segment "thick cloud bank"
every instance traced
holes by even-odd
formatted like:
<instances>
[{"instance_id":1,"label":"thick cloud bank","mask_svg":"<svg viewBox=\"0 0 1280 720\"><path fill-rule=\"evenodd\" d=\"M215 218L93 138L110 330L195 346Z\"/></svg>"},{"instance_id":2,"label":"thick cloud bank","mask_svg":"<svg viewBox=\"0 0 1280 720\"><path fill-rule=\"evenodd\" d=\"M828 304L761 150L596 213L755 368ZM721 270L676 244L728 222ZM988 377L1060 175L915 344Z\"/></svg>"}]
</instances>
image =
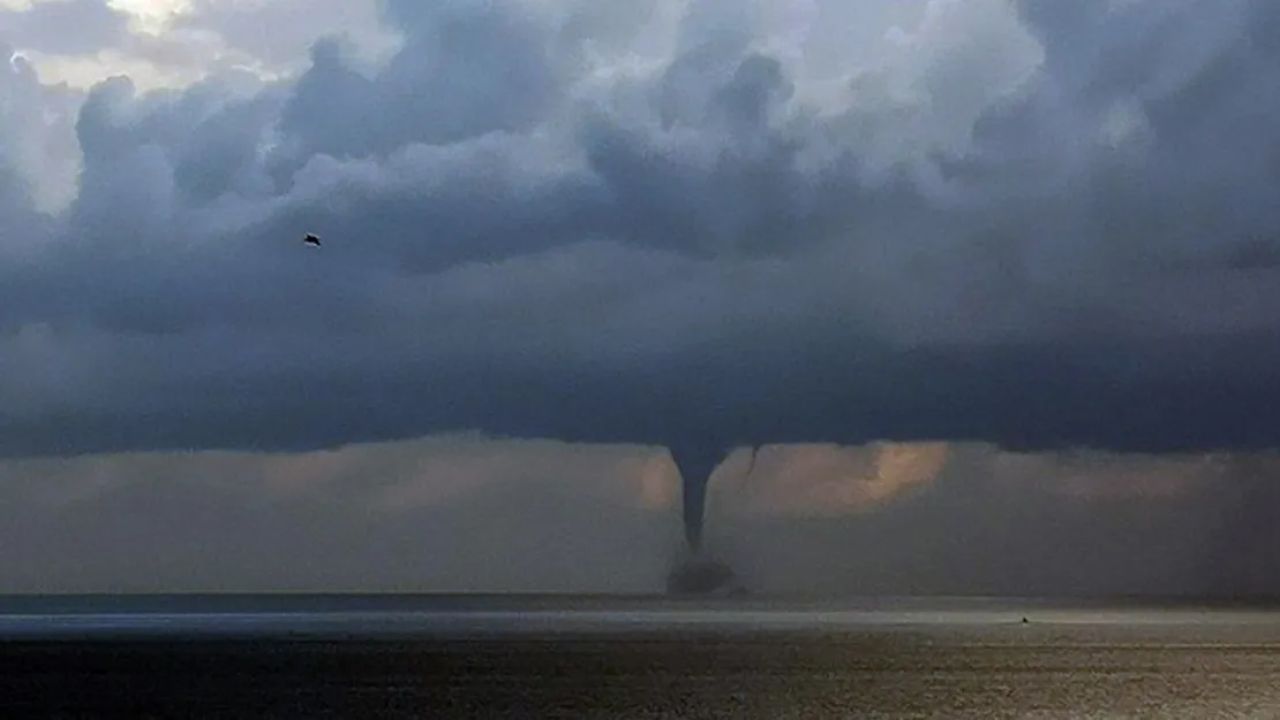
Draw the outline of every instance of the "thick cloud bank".
<instances>
[{"instance_id":1,"label":"thick cloud bank","mask_svg":"<svg viewBox=\"0 0 1280 720\"><path fill-rule=\"evenodd\" d=\"M679 475L664 448L491 440L476 436L441 436L400 443L380 443L298 453L164 452L0 461L0 586L8 592L132 592L295 591L475 592L732 593L740 587L755 595L925 593L1046 595L1174 594L1227 596L1276 594L1280 527L1274 522L1280 455L1272 452L1219 454L1122 454L1094 451L1019 453L979 444L772 445L760 449L754 462L740 449L716 470L709 485L703 553L690 558L683 546Z\"/></svg>"},{"instance_id":2,"label":"thick cloud bank","mask_svg":"<svg viewBox=\"0 0 1280 720\"><path fill-rule=\"evenodd\" d=\"M1280 589L1275 548L1280 535L1274 520L1280 459L1274 452L1231 454L1122 454L1094 451L1019 453L979 444L882 444L854 448L810 445L766 448L753 467L739 454L715 471L709 486L704 541L708 552L733 566L744 585L760 592L840 595L915 594L1086 596L1120 595L1246 597L1274 596Z\"/></svg>"},{"instance_id":3,"label":"thick cloud bank","mask_svg":"<svg viewBox=\"0 0 1280 720\"><path fill-rule=\"evenodd\" d=\"M477 437L438 437L414 442L350 446L312 453L150 453L0 462L0 585L9 593L94 592L580 592L661 593L670 560L680 551L679 479L664 450L634 446L573 447L553 442L489 442Z\"/></svg>"},{"instance_id":4,"label":"thick cloud bank","mask_svg":"<svg viewBox=\"0 0 1280 720\"><path fill-rule=\"evenodd\" d=\"M467 1L385 1L378 30L351 19L352 36L318 40L300 74L266 48L263 25L289 29L281 54L319 33L304 4L280 1L273 10L196 2L168 26L223 47L190 87L144 93L123 76L81 91L42 83L29 61L0 48L0 452L11 455L181 447L299 448L471 428L507 435L670 444L966 439L1027 447L1086 445L1157 450L1273 446L1280 426L1280 145L1280 6L1270 0L955 0ZM170 57L162 33L146 43L100 3L78 0L0 9L0 34L35 57L147 52L156 64ZM94 6L75 35L38 38L39 16ZM381 64L359 38L382 33L398 38ZM307 252L297 240L308 230L326 238L322 252ZM321 3L313 16L338 18L338 5Z\"/></svg>"}]
</instances>

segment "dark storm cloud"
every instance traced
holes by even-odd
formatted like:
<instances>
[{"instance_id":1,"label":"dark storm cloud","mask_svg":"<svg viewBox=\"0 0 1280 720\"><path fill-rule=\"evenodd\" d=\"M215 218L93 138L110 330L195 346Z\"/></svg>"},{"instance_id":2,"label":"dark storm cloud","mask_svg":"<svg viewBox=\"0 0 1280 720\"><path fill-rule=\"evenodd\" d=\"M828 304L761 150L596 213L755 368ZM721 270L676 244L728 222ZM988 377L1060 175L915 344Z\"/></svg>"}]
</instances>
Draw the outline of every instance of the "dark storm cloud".
<instances>
[{"instance_id":1,"label":"dark storm cloud","mask_svg":"<svg viewBox=\"0 0 1280 720\"><path fill-rule=\"evenodd\" d=\"M388 15L404 35L403 48L371 81L350 70L334 41L323 42L314 47L312 69L302 78L282 116L282 132L299 143L303 159L322 153L340 158L390 152L411 143L448 144L496 131L524 132L546 119L549 110L559 104L559 84L546 32L515 3L390 3Z\"/></svg>"},{"instance_id":2,"label":"dark storm cloud","mask_svg":"<svg viewBox=\"0 0 1280 720\"><path fill-rule=\"evenodd\" d=\"M0 376L0 449L9 454L171 446L299 447L467 428L512 435L725 446L744 442L946 438L985 440L1018 447L1092 445L1153 450L1274 446L1280 413L1279 271L1269 251L1280 230L1280 134L1274 127L1280 54L1271 33L1280 15L1268 2L933 2L868 3L858 18L838 3L625 3L387 3L385 19L403 35L403 48L379 69L357 68L337 41L319 42L302 77L270 84L223 74L188 89L140 95L122 78L95 87L80 112L77 134L83 162L78 195L65 213L6 220L0 293L0 358L21 371ZM326 237L322 252L305 253L295 240L308 230Z\"/></svg>"}]
</instances>

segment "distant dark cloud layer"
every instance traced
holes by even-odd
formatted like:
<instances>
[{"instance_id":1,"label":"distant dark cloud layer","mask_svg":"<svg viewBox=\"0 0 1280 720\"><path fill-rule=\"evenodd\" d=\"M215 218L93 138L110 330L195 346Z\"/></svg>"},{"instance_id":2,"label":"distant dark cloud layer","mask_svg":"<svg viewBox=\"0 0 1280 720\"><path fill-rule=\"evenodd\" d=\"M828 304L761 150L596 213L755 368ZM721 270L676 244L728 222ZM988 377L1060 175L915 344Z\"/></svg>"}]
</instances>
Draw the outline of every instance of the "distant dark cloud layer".
<instances>
[{"instance_id":1,"label":"distant dark cloud layer","mask_svg":"<svg viewBox=\"0 0 1280 720\"><path fill-rule=\"evenodd\" d=\"M401 49L375 70L354 61L343 39L320 40L303 74L276 81L228 68L189 88L140 94L127 78L107 80L86 93L44 84L21 56L0 65L0 452L11 456L180 447L297 448L461 430L574 440L721 445L782 441L982 440L1010 448L1092 447L1152 451L1275 447L1280 434L1280 73L1280 5L1272 0L951 0L449 1L386 0L383 21L402 36ZM0 12L0 39L52 53L95 53L126 33L119 13L82 0ZM77 32L48 39L15 35L48 25L34 13L74 13ZM325 237L319 252L300 245L306 231ZM260 28L248 27L240 44L260 43Z\"/></svg>"}]
</instances>

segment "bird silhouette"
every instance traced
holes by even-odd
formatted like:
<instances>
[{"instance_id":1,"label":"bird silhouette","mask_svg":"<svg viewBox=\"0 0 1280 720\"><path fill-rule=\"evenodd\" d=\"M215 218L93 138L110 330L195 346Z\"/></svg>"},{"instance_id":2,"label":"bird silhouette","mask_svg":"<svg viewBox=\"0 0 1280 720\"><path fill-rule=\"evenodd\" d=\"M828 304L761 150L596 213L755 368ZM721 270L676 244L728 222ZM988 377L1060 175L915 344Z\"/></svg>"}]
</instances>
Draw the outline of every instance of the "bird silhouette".
<instances>
[{"instance_id":1,"label":"bird silhouette","mask_svg":"<svg viewBox=\"0 0 1280 720\"><path fill-rule=\"evenodd\" d=\"M320 238L313 234L308 233L304 238L303 242L309 245L317 247L321 247L321 242Z\"/></svg>"}]
</instances>

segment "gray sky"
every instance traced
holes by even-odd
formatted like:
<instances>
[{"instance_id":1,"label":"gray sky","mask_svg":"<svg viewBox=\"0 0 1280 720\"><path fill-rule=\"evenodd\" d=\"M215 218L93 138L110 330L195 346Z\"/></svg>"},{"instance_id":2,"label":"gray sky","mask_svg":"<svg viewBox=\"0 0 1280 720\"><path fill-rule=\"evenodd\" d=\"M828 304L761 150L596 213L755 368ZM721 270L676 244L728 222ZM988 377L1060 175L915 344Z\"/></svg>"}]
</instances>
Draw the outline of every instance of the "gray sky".
<instances>
[{"instance_id":1,"label":"gray sky","mask_svg":"<svg viewBox=\"0 0 1280 720\"><path fill-rule=\"evenodd\" d=\"M1280 6L1266 0L867 0L672 0L322 1L314 0L0 0L0 173L0 455L22 464L23 458L198 451L286 453L458 433L651 447L797 443L933 442L1042 459L1086 451L1100 464L1217 454L1241 463L1270 456L1280 424L1280 129ZM297 241L308 230L326 239L318 253ZM961 481L929 483L965 497ZM867 533L863 511L846 523Z\"/></svg>"}]
</instances>

